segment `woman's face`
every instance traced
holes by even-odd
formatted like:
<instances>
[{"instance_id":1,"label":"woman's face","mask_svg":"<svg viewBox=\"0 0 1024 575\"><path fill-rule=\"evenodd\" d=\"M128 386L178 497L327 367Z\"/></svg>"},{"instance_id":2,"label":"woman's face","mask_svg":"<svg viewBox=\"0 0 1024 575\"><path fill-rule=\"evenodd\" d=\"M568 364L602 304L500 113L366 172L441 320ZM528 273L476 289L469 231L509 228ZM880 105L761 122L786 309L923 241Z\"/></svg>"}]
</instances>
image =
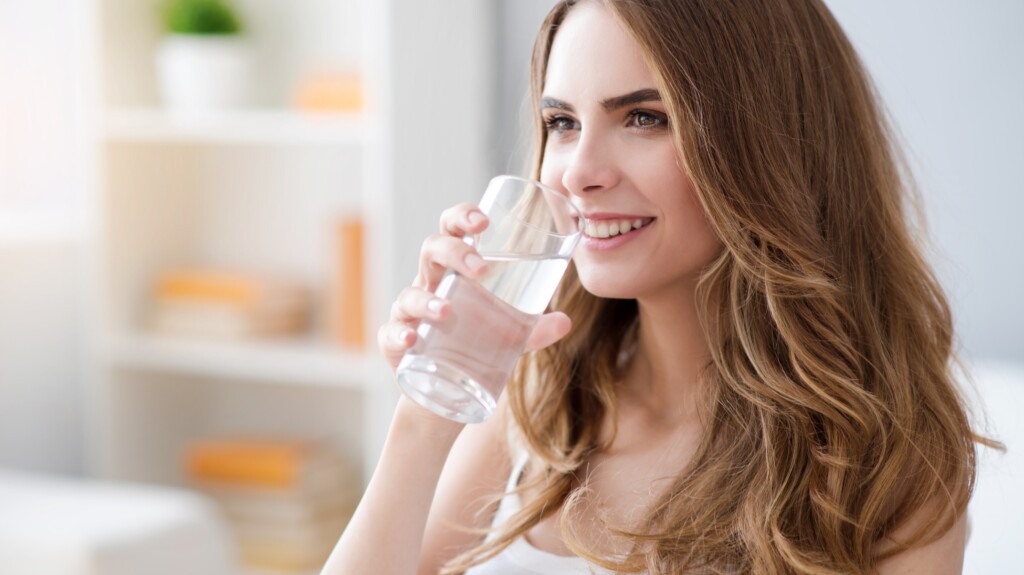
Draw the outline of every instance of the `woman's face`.
<instances>
[{"instance_id":1,"label":"woman's face","mask_svg":"<svg viewBox=\"0 0 1024 575\"><path fill-rule=\"evenodd\" d=\"M540 180L575 197L590 222L573 257L584 288L597 296L617 298L639 298L694 285L699 271L718 254L722 246L706 220L674 144L665 105L660 100L654 78L642 56L640 48L610 10L595 3L583 3L573 8L556 34L550 51L540 112L548 129Z\"/></svg>"}]
</instances>

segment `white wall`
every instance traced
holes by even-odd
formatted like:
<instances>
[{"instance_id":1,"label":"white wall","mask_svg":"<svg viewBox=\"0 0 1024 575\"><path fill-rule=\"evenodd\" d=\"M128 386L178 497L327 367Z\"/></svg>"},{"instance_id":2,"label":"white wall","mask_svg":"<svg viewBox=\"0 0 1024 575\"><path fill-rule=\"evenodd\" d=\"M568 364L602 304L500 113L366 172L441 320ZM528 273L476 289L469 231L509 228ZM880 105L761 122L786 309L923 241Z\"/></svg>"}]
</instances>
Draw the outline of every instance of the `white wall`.
<instances>
[{"instance_id":1,"label":"white wall","mask_svg":"<svg viewBox=\"0 0 1024 575\"><path fill-rule=\"evenodd\" d=\"M0 466L75 474L84 471L83 372L84 363L80 298L76 288L82 284L81 251L74 243L54 242L45 244L0 247Z\"/></svg>"},{"instance_id":2,"label":"white wall","mask_svg":"<svg viewBox=\"0 0 1024 575\"><path fill-rule=\"evenodd\" d=\"M1017 0L931 0L927 3L911 0L827 0L859 50L904 135L921 185L935 247L933 260L951 296L966 353L975 358L993 357L1024 361L1024 338L1020 337L1020 325L1024 320L1024 227L1019 216L1024 212L1024 34L1024 3Z\"/></svg>"},{"instance_id":3,"label":"white wall","mask_svg":"<svg viewBox=\"0 0 1024 575\"><path fill-rule=\"evenodd\" d=\"M900 129L922 188L934 249L930 256L950 294L966 356L1024 360L1024 338L1019 335L1024 315L1024 233L1024 79L1024 2L1017 0L928 0L826 0L862 55ZM524 139L520 120L527 76L526 69L532 38L553 0L500 0L502 127L499 164L507 170L519 170Z\"/></svg>"},{"instance_id":4,"label":"white wall","mask_svg":"<svg viewBox=\"0 0 1024 575\"><path fill-rule=\"evenodd\" d=\"M522 174L527 164L531 132L531 122L532 112L529 108L528 98L529 66L533 42L545 15L556 2L552 0L497 0L498 25L495 32L499 43L497 58L497 80L499 87L497 94L498 125L497 162L498 169L504 173Z\"/></svg>"},{"instance_id":5,"label":"white wall","mask_svg":"<svg viewBox=\"0 0 1024 575\"><path fill-rule=\"evenodd\" d=\"M415 276L421 243L426 236L436 232L441 211L457 203L478 200L493 173L496 119L500 117L494 104L495 53L495 7L493 1L469 0L447 1L443 3L418 0L392 0L391 21L388 28L395 37L394 53L389 55L388 85L394 94L390 129L393 136L390 160L395 168L388 176L402 201L393 206L395 278L395 295ZM468 34L472 39L469 45L482 47L468 51L458 41ZM474 150L457 158L451 150Z\"/></svg>"},{"instance_id":6,"label":"white wall","mask_svg":"<svg viewBox=\"0 0 1024 575\"><path fill-rule=\"evenodd\" d=\"M79 223L83 197L80 177L82 140L79 125L79 38L83 2L76 0L36 0L32 2L0 1L0 465L78 474L83 468L83 323L81 319L83 276Z\"/></svg>"}]
</instances>

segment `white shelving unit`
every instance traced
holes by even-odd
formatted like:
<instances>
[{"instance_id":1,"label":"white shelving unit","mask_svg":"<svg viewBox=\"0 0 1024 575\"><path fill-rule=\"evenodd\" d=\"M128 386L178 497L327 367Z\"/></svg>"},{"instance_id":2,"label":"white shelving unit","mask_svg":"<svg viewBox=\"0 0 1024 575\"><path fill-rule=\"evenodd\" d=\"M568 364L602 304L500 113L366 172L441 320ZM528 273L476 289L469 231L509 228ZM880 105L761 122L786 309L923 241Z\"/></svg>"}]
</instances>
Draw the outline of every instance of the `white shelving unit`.
<instances>
[{"instance_id":1,"label":"white shelving unit","mask_svg":"<svg viewBox=\"0 0 1024 575\"><path fill-rule=\"evenodd\" d=\"M297 435L327 438L365 481L370 476L385 435L398 391L373 342L393 298L414 273L421 239L435 230L440 210L459 202L475 200L492 173L493 81L493 3L465 0L437 3L414 0L236 0L261 63L260 106L191 118L166 112L158 100L153 61L160 34L155 0L89 0L95 20L88 38L96 77L90 158L94 212L87 228L94 282L84 288L91 296L93 370L90 379L90 464L96 476L182 486L181 453L190 440L217 435ZM235 342L174 338L148 333L145 322L152 282L160 271L178 265L268 272L301 280L315 293L315 321L311 332L295 339ZM332 232L340 218L356 214L363 220L366 349L348 349L331 342L325 327L335 256ZM364 83L365 107L357 113L309 113L290 107L287 94L302 72L326 62L355 63Z\"/></svg>"},{"instance_id":2,"label":"white shelving unit","mask_svg":"<svg viewBox=\"0 0 1024 575\"><path fill-rule=\"evenodd\" d=\"M218 378L233 378L247 381L350 389L371 392L372 360L368 355L357 351L340 351L322 342L301 340L273 342L258 341L230 343L169 337L147 334L137 334L112 338L105 356L110 364L119 368Z\"/></svg>"}]
</instances>

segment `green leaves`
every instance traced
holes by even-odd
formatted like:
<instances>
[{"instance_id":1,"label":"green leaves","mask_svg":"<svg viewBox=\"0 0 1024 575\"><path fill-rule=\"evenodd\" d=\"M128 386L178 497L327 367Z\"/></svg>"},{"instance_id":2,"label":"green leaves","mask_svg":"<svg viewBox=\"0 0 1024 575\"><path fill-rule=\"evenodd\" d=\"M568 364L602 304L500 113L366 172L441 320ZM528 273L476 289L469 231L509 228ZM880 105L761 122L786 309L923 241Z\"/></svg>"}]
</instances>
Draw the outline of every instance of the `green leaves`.
<instances>
[{"instance_id":1,"label":"green leaves","mask_svg":"<svg viewBox=\"0 0 1024 575\"><path fill-rule=\"evenodd\" d=\"M241 31L241 24L233 7L225 0L166 0L162 6L163 18L167 31L177 34L216 35L225 35L236 34Z\"/></svg>"}]
</instances>

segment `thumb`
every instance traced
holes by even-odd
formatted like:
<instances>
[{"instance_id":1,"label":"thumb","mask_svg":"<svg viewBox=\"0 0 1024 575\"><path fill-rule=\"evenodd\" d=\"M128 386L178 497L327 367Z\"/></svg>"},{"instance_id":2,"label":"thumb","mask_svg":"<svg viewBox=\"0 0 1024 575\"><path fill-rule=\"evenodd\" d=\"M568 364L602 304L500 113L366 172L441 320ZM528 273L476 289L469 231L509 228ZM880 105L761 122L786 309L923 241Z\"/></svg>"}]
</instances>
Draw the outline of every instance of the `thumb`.
<instances>
[{"instance_id":1,"label":"thumb","mask_svg":"<svg viewBox=\"0 0 1024 575\"><path fill-rule=\"evenodd\" d=\"M538 320L526 344L526 351L531 351L549 346L566 336L570 332L572 325L571 319L565 314L561 312L553 312L542 315Z\"/></svg>"}]
</instances>

